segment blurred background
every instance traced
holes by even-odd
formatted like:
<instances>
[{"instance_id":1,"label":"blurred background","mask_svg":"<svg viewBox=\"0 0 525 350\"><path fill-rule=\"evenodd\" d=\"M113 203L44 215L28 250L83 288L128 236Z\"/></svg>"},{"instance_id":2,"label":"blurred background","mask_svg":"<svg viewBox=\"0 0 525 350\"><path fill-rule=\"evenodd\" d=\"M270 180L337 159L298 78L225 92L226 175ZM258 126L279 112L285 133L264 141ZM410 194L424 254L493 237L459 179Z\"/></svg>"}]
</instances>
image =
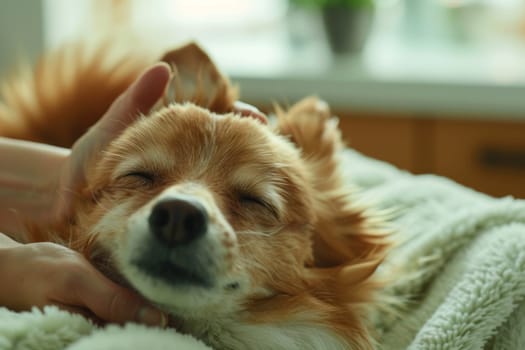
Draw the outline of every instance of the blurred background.
<instances>
[{"instance_id":1,"label":"blurred background","mask_svg":"<svg viewBox=\"0 0 525 350\"><path fill-rule=\"evenodd\" d=\"M0 75L5 75L21 61L34 62L41 53L79 39L83 40L108 35L127 37L132 33L135 39L157 48L169 48L188 40L197 40L211 55L222 69L240 86L242 99L263 109L269 109L273 103L290 104L305 96L315 94L326 100L338 116L348 144L367 155L384 160L415 173L438 173L492 195L525 197L525 1L520 0L150 0L3 0L0 4Z\"/></svg>"}]
</instances>

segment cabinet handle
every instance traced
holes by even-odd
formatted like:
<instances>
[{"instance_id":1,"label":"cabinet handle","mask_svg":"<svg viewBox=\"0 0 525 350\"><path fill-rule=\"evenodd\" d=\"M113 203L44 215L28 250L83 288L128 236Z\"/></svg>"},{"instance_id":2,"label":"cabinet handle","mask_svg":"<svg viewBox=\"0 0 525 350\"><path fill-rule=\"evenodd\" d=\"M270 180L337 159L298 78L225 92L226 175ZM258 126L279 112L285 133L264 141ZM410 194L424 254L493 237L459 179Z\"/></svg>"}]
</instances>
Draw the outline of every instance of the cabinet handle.
<instances>
[{"instance_id":1,"label":"cabinet handle","mask_svg":"<svg viewBox=\"0 0 525 350\"><path fill-rule=\"evenodd\" d=\"M492 168L518 170L525 170L525 150L514 150L504 149L496 147L484 147L479 153L479 159L483 166Z\"/></svg>"}]
</instances>

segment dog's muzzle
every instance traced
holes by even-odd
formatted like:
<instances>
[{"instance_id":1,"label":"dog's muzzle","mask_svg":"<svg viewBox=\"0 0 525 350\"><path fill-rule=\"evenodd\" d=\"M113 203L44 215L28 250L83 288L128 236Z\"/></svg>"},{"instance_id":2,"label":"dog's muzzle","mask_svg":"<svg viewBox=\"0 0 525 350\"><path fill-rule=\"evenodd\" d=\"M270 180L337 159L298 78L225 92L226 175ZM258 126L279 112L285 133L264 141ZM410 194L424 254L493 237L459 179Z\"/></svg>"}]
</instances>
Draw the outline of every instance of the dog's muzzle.
<instances>
[{"instance_id":1,"label":"dog's muzzle","mask_svg":"<svg viewBox=\"0 0 525 350\"><path fill-rule=\"evenodd\" d=\"M196 199L189 196L174 196L163 198L153 205L147 217L147 223L148 231L133 258L132 263L149 276L163 281L174 286L191 286L210 287L214 285L217 271L217 259L215 250L210 243L210 237L209 233L210 227L209 216L204 206Z\"/></svg>"}]
</instances>

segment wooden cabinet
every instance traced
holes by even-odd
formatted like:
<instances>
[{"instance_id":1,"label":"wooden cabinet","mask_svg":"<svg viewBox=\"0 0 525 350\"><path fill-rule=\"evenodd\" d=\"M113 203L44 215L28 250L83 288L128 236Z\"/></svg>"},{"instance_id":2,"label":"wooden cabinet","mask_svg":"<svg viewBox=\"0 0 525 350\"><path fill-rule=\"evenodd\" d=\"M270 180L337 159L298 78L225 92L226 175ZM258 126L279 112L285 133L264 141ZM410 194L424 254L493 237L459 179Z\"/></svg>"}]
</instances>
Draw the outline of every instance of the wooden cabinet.
<instances>
[{"instance_id":1,"label":"wooden cabinet","mask_svg":"<svg viewBox=\"0 0 525 350\"><path fill-rule=\"evenodd\" d=\"M510 195L525 198L525 123L462 120L437 120L434 129L435 152L434 156L435 172L454 179L459 182L484 192L498 196Z\"/></svg>"},{"instance_id":2,"label":"wooden cabinet","mask_svg":"<svg viewBox=\"0 0 525 350\"><path fill-rule=\"evenodd\" d=\"M342 131L345 142L347 145L360 151L371 157L387 161L401 168L413 171L415 166L413 121L408 118L403 116L389 117L386 118L373 115L360 114L356 117L346 115L339 118L339 125Z\"/></svg>"},{"instance_id":3,"label":"wooden cabinet","mask_svg":"<svg viewBox=\"0 0 525 350\"><path fill-rule=\"evenodd\" d=\"M414 173L431 173L446 176L464 185L495 196L511 195L520 198L525 198L525 121L496 121L488 119L474 119L470 117L452 116L448 118L434 118L397 114L362 113L356 112L351 113L339 112L341 128L348 145L372 157L386 161Z\"/></svg>"}]
</instances>

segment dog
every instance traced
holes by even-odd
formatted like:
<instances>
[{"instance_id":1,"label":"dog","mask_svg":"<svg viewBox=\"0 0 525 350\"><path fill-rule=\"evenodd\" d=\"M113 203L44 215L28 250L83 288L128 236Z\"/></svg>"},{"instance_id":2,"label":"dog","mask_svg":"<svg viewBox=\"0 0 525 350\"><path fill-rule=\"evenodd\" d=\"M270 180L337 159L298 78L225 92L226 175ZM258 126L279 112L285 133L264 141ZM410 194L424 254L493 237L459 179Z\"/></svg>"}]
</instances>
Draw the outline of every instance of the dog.
<instances>
[{"instance_id":1,"label":"dog","mask_svg":"<svg viewBox=\"0 0 525 350\"><path fill-rule=\"evenodd\" d=\"M380 292L385 283L374 273L391 245L383 220L369 207L356 204L356 196L342 178L340 155L344 145L336 122L326 104L314 97L308 97L286 110L277 107L275 124L267 125L253 118L242 117L232 112L237 91L201 48L189 43L161 57L173 67L174 76L165 97L151 113L133 123L87 166L86 187L74 197L72 217L62 218L48 227L31 227L32 240L60 242L82 253L109 277L134 289L157 306L170 314L178 331L190 334L217 349L373 349L375 345L369 314L381 302ZM150 62L146 59L106 60L107 46L85 57L85 51L76 48L76 54L52 54L42 59L33 72L24 74L7 85L0 111L0 135L69 147L93 123Z\"/></svg>"}]
</instances>

